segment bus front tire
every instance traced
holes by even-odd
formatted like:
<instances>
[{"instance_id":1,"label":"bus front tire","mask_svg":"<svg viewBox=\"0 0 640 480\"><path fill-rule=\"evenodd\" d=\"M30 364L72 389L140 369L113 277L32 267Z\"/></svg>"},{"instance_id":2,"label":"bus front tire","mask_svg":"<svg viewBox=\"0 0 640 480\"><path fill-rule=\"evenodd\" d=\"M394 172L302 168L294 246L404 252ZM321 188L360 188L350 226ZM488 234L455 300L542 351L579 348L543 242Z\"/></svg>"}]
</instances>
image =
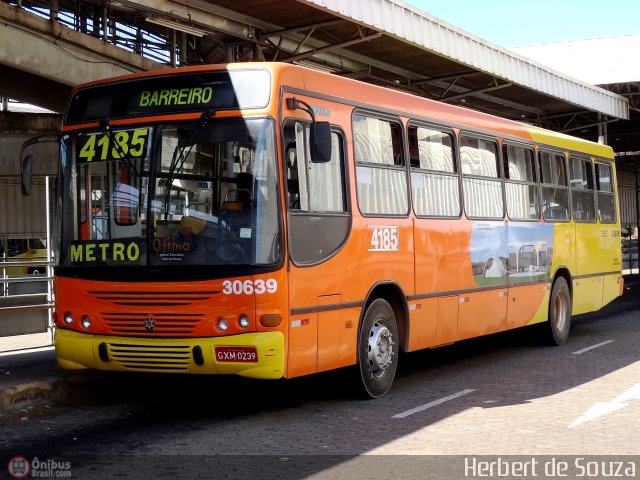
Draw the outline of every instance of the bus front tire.
<instances>
[{"instance_id":1,"label":"bus front tire","mask_svg":"<svg viewBox=\"0 0 640 480\"><path fill-rule=\"evenodd\" d=\"M360 328L358 340L358 365L364 391L369 398L377 398L386 394L392 385L397 367L399 347L398 342L398 334L395 316L393 310L387 301L383 299L376 299L368 307Z\"/></svg>"},{"instance_id":2,"label":"bus front tire","mask_svg":"<svg viewBox=\"0 0 640 480\"><path fill-rule=\"evenodd\" d=\"M549 308L548 321L544 323L545 331L544 339L548 344L560 346L564 344L567 340L569 334L571 323L571 294L567 283L564 277L560 277L554 282L549 302Z\"/></svg>"}]
</instances>

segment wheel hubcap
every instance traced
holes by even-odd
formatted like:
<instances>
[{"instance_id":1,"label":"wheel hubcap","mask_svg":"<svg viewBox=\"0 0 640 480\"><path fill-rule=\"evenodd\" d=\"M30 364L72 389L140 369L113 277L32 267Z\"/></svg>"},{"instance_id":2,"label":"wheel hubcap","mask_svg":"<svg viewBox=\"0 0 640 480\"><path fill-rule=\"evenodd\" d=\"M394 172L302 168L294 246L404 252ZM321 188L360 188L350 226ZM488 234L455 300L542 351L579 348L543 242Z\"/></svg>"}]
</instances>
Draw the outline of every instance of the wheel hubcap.
<instances>
[{"instance_id":1,"label":"wheel hubcap","mask_svg":"<svg viewBox=\"0 0 640 480\"><path fill-rule=\"evenodd\" d=\"M566 325L567 319L567 299L564 292L559 292L555 300L555 326L558 331L562 331Z\"/></svg>"},{"instance_id":2,"label":"wheel hubcap","mask_svg":"<svg viewBox=\"0 0 640 480\"><path fill-rule=\"evenodd\" d=\"M394 343L393 338L391 333L384 323L377 321L372 327L369 335L368 346L368 360L374 375L381 376L392 363L394 354L393 347Z\"/></svg>"}]
</instances>

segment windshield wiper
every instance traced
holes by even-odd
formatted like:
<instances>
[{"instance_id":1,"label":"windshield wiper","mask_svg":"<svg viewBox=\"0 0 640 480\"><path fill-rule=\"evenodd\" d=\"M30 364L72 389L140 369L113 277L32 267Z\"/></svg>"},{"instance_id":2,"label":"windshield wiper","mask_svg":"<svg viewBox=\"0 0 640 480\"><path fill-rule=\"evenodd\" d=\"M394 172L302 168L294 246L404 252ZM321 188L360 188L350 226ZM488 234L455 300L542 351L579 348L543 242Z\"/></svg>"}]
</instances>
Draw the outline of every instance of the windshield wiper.
<instances>
[{"instance_id":1,"label":"windshield wiper","mask_svg":"<svg viewBox=\"0 0 640 480\"><path fill-rule=\"evenodd\" d=\"M165 186L164 205L164 221L166 222L168 218L170 206L170 194L173 181L182 168L187 158L190 154L196 142L196 140L206 125L215 115L215 111L206 111L202 113L199 122L191 127L187 138L182 147L179 140L175 148L167 175Z\"/></svg>"},{"instance_id":2,"label":"windshield wiper","mask_svg":"<svg viewBox=\"0 0 640 480\"><path fill-rule=\"evenodd\" d=\"M115 150L118 156L120 161L124 162L128 170L132 172L135 177L139 177L137 169L135 165L123 150L121 145L113 138L110 122L108 119L101 119L99 124L104 134L108 139L109 143Z\"/></svg>"}]
</instances>

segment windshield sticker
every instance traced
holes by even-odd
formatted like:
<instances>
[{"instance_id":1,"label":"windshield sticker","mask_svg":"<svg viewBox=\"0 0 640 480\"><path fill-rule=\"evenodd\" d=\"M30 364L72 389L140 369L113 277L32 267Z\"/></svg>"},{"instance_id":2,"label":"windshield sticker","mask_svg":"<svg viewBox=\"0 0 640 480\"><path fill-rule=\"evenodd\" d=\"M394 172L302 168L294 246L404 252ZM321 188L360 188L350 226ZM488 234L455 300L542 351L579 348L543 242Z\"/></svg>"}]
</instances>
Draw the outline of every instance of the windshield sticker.
<instances>
[{"instance_id":1,"label":"windshield sticker","mask_svg":"<svg viewBox=\"0 0 640 480\"><path fill-rule=\"evenodd\" d=\"M152 246L154 251L162 261L172 262L175 261L183 261L185 256L194 249L197 238L196 233L191 225L184 225L180 228L175 229L168 235L161 238L154 238Z\"/></svg>"}]
</instances>

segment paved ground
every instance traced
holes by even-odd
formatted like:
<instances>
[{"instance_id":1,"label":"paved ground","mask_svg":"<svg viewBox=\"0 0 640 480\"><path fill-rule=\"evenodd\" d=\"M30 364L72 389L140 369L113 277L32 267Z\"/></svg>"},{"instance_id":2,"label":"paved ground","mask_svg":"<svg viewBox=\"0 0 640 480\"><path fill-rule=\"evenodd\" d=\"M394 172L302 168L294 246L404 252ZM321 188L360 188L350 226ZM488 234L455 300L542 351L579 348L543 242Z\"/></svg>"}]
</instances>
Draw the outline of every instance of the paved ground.
<instances>
[{"instance_id":1,"label":"paved ground","mask_svg":"<svg viewBox=\"0 0 640 480\"><path fill-rule=\"evenodd\" d=\"M23 399L13 405L14 414L0 417L0 479L7 460L16 456L71 462L73 474L88 478L142 478L311 478L315 479L342 478L437 478L479 477L477 470L465 470L465 462L505 459L511 462L538 460L536 478L560 478L541 469L551 462L571 461L571 478L577 478L576 455L595 455L588 460L622 461L620 455L628 455L637 471L624 473L626 478L640 478L640 364L638 360L640 281L627 277L625 295L599 313L578 317L567 345L555 348L538 347L521 330L473 340L439 349L413 353L402 358L396 382L387 397L367 402L355 400L346 393L353 378L340 371L281 382L255 382L233 377L199 378L71 375L56 368L51 351L0 356L0 369L4 369L1 391L19 392ZM44 377L52 387L31 398L36 386L21 390L27 384L14 381L27 379L36 384ZM49 399L35 407L33 399ZM528 475L503 478L532 478Z\"/></svg>"}]
</instances>

